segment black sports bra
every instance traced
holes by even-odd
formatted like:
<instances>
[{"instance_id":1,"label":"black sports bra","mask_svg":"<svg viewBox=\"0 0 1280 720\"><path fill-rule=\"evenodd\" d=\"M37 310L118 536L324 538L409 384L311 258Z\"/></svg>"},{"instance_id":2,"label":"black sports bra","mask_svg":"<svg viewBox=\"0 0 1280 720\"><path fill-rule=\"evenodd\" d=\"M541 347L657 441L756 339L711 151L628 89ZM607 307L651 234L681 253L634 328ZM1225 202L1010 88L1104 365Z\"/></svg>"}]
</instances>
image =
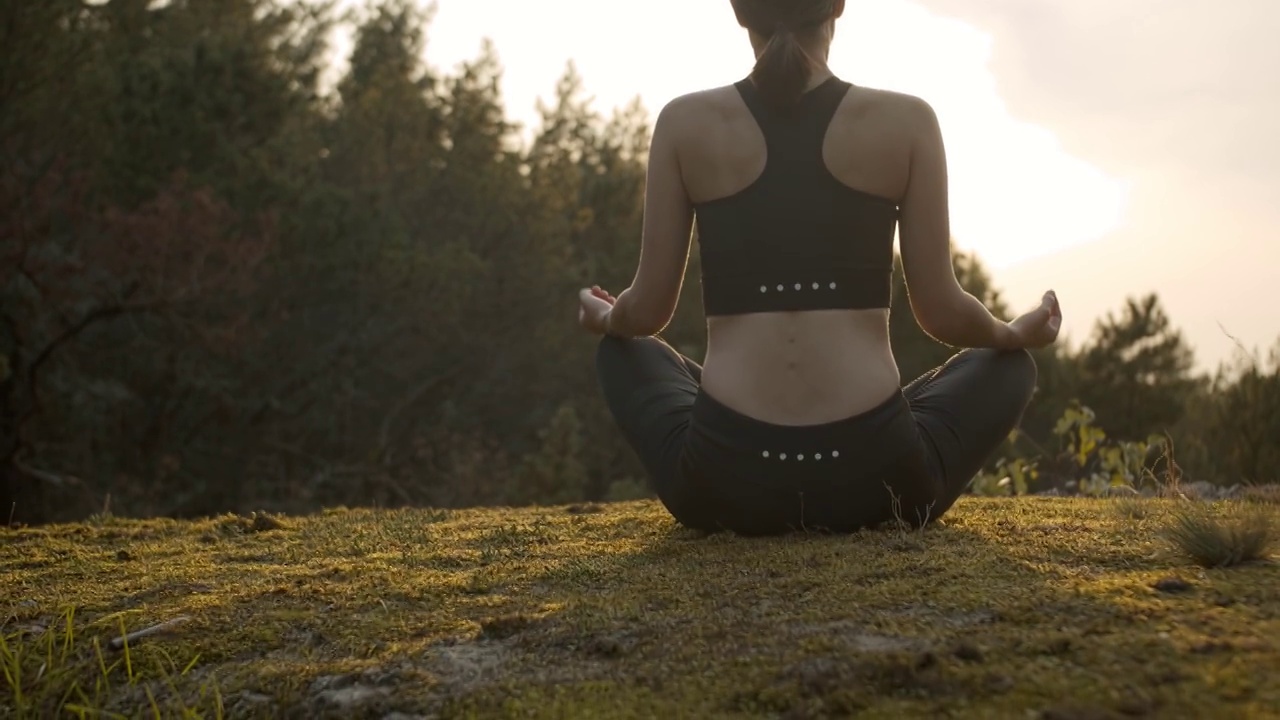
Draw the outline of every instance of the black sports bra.
<instances>
[{"instance_id":1,"label":"black sports bra","mask_svg":"<svg viewBox=\"0 0 1280 720\"><path fill-rule=\"evenodd\" d=\"M766 167L758 179L738 194L695 205L702 276L704 309L706 316L803 310L888 308L890 303L894 235L898 218L898 205L890 200L853 189L832 176L823 159L823 147L828 126L851 85L833 77L804 95L789 111L775 111L768 106L749 79L735 84L764 135L767 151Z\"/></svg>"}]
</instances>

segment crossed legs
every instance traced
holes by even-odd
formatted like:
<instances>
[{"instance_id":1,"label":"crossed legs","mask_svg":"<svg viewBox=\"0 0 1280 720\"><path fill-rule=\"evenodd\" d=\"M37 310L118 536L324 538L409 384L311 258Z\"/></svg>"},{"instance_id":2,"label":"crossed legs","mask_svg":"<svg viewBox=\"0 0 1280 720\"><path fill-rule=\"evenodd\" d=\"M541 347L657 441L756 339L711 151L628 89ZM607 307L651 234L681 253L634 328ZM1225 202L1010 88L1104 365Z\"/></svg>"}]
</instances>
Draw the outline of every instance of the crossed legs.
<instances>
[{"instance_id":1,"label":"crossed legs","mask_svg":"<svg viewBox=\"0 0 1280 720\"><path fill-rule=\"evenodd\" d=\"M1016 428L1035 389L1038 370L1028 352L973 349L960 352L938 368L911 382L903 390L925 447L925 461L937 481L928 517L937 520L950 508L1010 432ZM654 491L677 520L686 525L697 525L698 501L694 489L681 482L679 464L701 378L701 367L656 337L625 339L606 337L600 341L596 358L597 374L607 404L622 433L645 467Z\"/></svg>"}]
</instances>

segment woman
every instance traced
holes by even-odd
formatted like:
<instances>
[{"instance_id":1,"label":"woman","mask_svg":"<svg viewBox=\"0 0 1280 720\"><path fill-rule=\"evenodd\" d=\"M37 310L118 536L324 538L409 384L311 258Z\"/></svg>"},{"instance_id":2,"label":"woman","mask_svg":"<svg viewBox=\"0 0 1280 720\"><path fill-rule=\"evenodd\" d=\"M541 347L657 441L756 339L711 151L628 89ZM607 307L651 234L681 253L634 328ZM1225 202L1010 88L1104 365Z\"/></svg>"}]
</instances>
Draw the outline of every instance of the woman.
<instances>
[{"instance_id":1,"label":"woman","mask_svg":"<svg viewBox=\"0 0 1280 720\"><path fill-rule=\"evenodd\" d=\"M732 0L739 23L747 30L758 61L749 79L677 98L663 109L655 124L649 159L641 256L632 285L616 297L598 287L581 290L579 320L587 330L601 335L596 364L605 399L618 425L648 471L658 497L681 524L761 535L797 530L851 531L897 518L918 526L944 514L1018 422L1036 386L1036 365L1026 350L1054 343L1062 320L1057 298L1049 291L1039 307L1005 324L959 286L951 264L946 158L937 119L929 104L915 97L853 86L836 78L825 64L836 21L844 12L845 0ZM911 308L922 329L944 344L968 349L903 389L889 342L888 319L895 226L899 237ZM654 336L671 320L681 290L695 218L698 224L709 345L702 368Z\"/></svg>"}]
</instances>

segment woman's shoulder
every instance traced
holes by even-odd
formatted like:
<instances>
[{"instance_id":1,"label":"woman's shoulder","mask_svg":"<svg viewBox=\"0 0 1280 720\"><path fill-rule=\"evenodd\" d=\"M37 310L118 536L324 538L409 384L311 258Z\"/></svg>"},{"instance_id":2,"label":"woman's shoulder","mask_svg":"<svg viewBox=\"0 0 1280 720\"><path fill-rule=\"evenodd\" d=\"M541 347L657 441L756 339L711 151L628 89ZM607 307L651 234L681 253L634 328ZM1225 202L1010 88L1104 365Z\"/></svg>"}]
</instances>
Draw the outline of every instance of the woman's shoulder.
<instances>
[{"instance_id":1,"label":"woman's shoulder","mask_svg":"<svg viewBox=\"0 0 1280 720\"><path fill-rule=\"evenodd\" d=\"M654 127L654 132L682 139L696 139L706 132L734 120L743 121L742 102L734 85L726 85L688 92L673 97L660 108Z\"/></svg>"},{"instance_id":2,"label":"woman's shoulder","mask_svg":"<svg viewBox=\"0 0 1280 720\"><path fill-rule=\"evenodd\" d=\"M881 88L850 84L846 104L855 106L863 110L893 115L901 119L932 119L935 115L933 108L925 99L913 94ZM688 117L692 115L716 115L739 111L743 102L735 84L728 84L689 92L678 95L667 101L659 113L671 117Z\"/></svg>"},{"instance_id":3,"label":"woman's shoulder","mask_svg":"<svg viewBox=\"0 0 1280 720\"><path fill-rule=\"evenodd\" d=\"M678 95L666 102L659 115L666 115L678 117L686 117L692 114L704 113L718 113L735 109L735 103L741 105L740 97L735 85L725 85L688 92Z\"/></svg>"},{"instance_id":4,"label":"woman's shoulder","mask_svg":"<svg viewBox=\"0 0 1280 720\"><path fill-rule=\"evenodd\" d=\"M849 94L850 103L874 112L890 115L898 119L907 120L927 118L935 115L933 108L925 99L912 94L880 88L852 85Z\"/></svg>"}]
</instances>

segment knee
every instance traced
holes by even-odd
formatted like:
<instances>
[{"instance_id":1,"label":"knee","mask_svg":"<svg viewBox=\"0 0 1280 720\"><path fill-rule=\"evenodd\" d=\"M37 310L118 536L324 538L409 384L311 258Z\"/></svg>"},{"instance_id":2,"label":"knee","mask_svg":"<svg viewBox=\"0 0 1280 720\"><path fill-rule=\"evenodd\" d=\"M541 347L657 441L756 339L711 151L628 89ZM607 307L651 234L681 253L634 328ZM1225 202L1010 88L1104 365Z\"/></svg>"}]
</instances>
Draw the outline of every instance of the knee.
<instances>
[{"instance_id":1,"label":"knee","mask_svg":"<svg viewBox=\"0 0 1280 720\"><path fill-rule=\"evenodd\" d=\"M597 344L595 360L597 374L603 376L618 372L620 368L630 366L636 352L636 340L621 338L609 335L603 335Z\"/></svg>"},{"instance_id":2,"label":"knee","mask_svg":"<svg viewBox=\"0 0 1280 720\"><path fill-rule=\"evenodd\" d=\"M597 347L596 356L597 370L614 367L625 366L631 367L639 363L646 365L669 362L676 357L675 353L662 341L655 337L622 338L608 335L600 337Z\"/></svg>"},{"instance_id":3,"label":"knee","mask_svg":"<svg viewBox=\"0 0 1280 720\"><path fill-rule=\"evenodd\" d=\"M1028 350L1020 349L1009 351L1001 351L999 358L999 362L1003 363L1010 378L1017 383L1018 388L1025 388L1029 394L1035 388L1038 378L1038 366L1033 356Z\"/></svg>"},{"instance_id":4,"label":"knee","mask_svg":"<svg viewBox=\"0 0 1280 720\"><path fill-rule=\"evenodd\" d=\"M977 349L968 351L970 361L981 364L998 384L1008 390L1020 403L1024 404L1029 401L1036 387L1038 379L1038 366L1032 354L1025 349L1011 350Z\"/></svg>"},{"instance_id":5,"label":"knee","mask_svg":"<svg viewBox=\"0 0 1280 720\"><path fill-rule=\"evenodd\" d=\"M1038 368L1034 358L1030 352L1024 349L1010 351L1003 351L998 359L1002 366L1002 375L1008 385L1008 389L1014 403L1020 408L1025 408L1029 403L1036 389L1038 378Z\"/></svg>"},{"instance_id":6,"label":"knee","mask_svg":"<svg viewBox=\"0 0 1280 720\"><path fill-rule=\"evenodd\" d=\"M597 364L610 361L617 358L624 350L624 340L614 336L604 335L598 340L596 351L596 358Z\"/></svg>"}]
</instances>

